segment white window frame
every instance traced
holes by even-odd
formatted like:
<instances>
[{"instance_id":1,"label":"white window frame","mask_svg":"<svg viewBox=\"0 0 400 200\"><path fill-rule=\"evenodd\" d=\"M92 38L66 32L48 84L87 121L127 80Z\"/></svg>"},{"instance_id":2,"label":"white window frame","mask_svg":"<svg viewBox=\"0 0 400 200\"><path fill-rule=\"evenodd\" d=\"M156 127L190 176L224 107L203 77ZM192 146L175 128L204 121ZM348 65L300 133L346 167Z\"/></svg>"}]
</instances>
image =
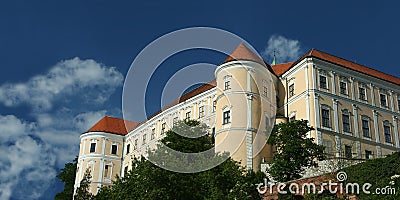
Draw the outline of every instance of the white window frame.
<instances>
[{"instance_id":1,"label":"white window frame","mask_svg":"<svg viewBox=\"0 0 400 200\"><path fill-rule=\"evenodd\" d=\"M332 124L331 109L332 111L331 107L325 104L322 104L321 107L320 111L321 113L321 127L325 128L326 129L332 129ZM324 122L323 110L327 110L328 112L328 125L330 126L323 126L325 125Z\"/></svg>"},{"instance_id":2,"label":"white window frame","mask_svg":"<svg viewBox=\"0 0 400 200\"><path fill-rule=\"evenodd\" d=\"M342 95L347 95L345 96L349 95L348 88L348 83L346 78L342 77L341 77L339 81L339 93ZM341 84L344 83L345 87L345 93L342 93L342 89Z\"/></svg>"},{"instance_id":3,"label":"white window frame","mask_svg":"<svg viewBox=\"0 0 400 200\"><path fill-rule=\"evenodd\" d=\"M118 155L118 143L117 142L113 142L110 149L110 154L112 155ZM112 152L114 144L116 147L116 153L114 154Z\"/></svg>"},{"instance_id":4,"label":"white window frame","mask_svg":"<svg viewBox=\"0 0 400 200\"><path fill-rule=\"evenodd\" d=\"M231 89L231 81L232 75L225 75L223 79L224 79L224 86L223 90L226 91Z\"/></svg>"},{"instance_id":5,"label":"white window frame","mask_svg":"<svg viewBox=\"0 0 400 200\"><path fill-rule=\"evenodd\" d=\"M370 117L365 115L362 115L361 118L361 126L362 134L363 138L367 138L370 139L372 138L371 129L370 121ZM367 121L368 127L368 136L367 136L364 134L364 130L363 121Z\"/></svg>"},{"instance_id":6,"label":"white window frame","mask_svg":"<svg viewBox=\"0 0 400 200\"><path fill-rule=\"evenodd\" d=\"M368 101L367 91L367 87L364 85L366 84L360 83L358 85L358 99L362 101ZM361 87L364 91L364 97L366 98L362 99L361 98L361 94L360 96L361 92L360 89Z\"/></svg>"},{"instance_id":7,"label":"white window frame","mask_svg":"<svg viewBox=\"0 0 400 200\"><path fill-rule=\"evenodd\" d=\"M200 105L202 106L199 106L199 114L198 118L201 118L205 116L205 112L204 105Z\"/></svg>"},{"instance_id":8,"label":"white window frame","mask_svg":"<svg viewBox=\"0 0 400 200\"><path fill-rule=\"evenodd\" d=\"M351 124L351 114L347 109L343 109L342 112L342 118L341 116L342 122L342 131L345 133L351 133L352 129ZM344 120L343 116L346 115L347 115L348 119L348 124L349 130L347 131L346 132L344 124Z\"/></svg>"},{"instance_id":9,"label":"white window frame","mask_svg":"<svg viewBox=\"0 0 400 200\"><path fill-rule=\"evenodd\" d=\"M90 142L89 151L89 153L96 153L97 148L98 144L98 141L96 139L92 139ZM95 144L94 150L95 151L91 152L91 148L92 144Z\"/></svg>"},{"instance_id":10,"label":"white window frame","mask_svg":"<svg viewBox=\"0 0 400 200\"><path fill-rule=\"evenodd\" d=\"M391 125L389 121L388 120L384 120L383 123L383 131L385 142L385 143L392 144L393 142L391 127ZM386 129L388 126L389 135L388 133L390 140L391 141L387 141L387 138Z\"/></svg>"},{"instance_id":11,"label":"white window frame","mask_svg":"<svg viewBox=\"0 0 400 200\"><path fill-rule=\"evenodd\" d=\"M326 72L322 70L319 70L318 80L318 84L320 89L329 90L329 87L328 76ZM322 87L321 82L322 79L321 78L322 76L325 80L325 87Z\"/></svg>"},{"instance_id":12,"label":"white window frame","mask_svg":"<svg viewBox=\"0 0 400 200\"><path fill-rule=\"evenodd\" d=\"M388 96L386 92L384 91L380 91L379 94L379 98L380 106L384 108L388 108L389 107L388 100ZM385 105L382 104L383 102L381 97L383 94L384 98Z\"/></svg>"}]
</instances>

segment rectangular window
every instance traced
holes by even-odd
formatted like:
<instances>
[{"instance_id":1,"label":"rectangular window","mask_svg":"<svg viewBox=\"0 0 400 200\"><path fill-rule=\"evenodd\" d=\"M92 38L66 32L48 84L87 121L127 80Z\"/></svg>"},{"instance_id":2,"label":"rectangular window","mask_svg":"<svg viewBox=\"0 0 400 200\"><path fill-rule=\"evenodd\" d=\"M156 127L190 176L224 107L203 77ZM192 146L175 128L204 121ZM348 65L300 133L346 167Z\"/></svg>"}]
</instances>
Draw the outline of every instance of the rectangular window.
<instances>
[{"instance_id":1,"label":"rectangular window","mask_svg":"<svg viewBox=\"0 0 400 200\"><path fill-rule=\"evenodd\" d=\"M340 93L344 95L347 95L347 83L342 81L339 83L340 91Z\"/></svg>"},{"instance_id":2,"label":"rectangular window","mask_svg":"<svg viewBox=\"0 0 400 200\"><path fill-rule=\"evenodd\" d=\"M178 117L174 117L176 118L173 118L173 127L178 121Z\"/></svg>"},{"instance_id":3,"label":"rectangular window","mask_svg":"<svg viewBox=\"0 0 400 200\"><path fill-rule=\"evenodd\" d=\"M138 147L138 139L135 139L134 144L134 149L135 151Z\"/></svg>"},{"instance_id":4,"label":"rectangular window","mask_svg":"<svg viewBox=\"0 0 400 200\"><path fill-rule=\"evenodd\" d=\"M204 117L205 113L204 108L204 106L200 106L199 109L199 118L200 118Z\"/></svg>"},{"instance_id":5,"label":"rectangular window","mask_svg":"<svg viewBox=\"0 0 400 200\"><path fill-rule=\"evenodd\" d=\"M294 83L290 85L289 88L289 98L293 96L294 96L295 93L294 88Z\"/></svg>"},{"instance_id":6,"label":"rectangular window","mask_svg":"<svg viewBox=\"0 0 400 200\"><path fill-rule=\"evenodd\" d=\"M228 90L231 89L230 85L230 81L225 81L224 86L224 90Z\"/></svg>"},{"instance_id":7,"label":"rectangular window","mask_svg":"<svg viewBox=\"0 0 400 200\"><path fill-rule=\"evenodd\" d=\"M381 106L387 107L387 102L386 95L384 94L380 94L380 100Z\"/></svg>"},{"instance_id":8,"label":"rectangular window","mask_svg":"<svg viewBox=\"0 0 400 200\"><path fill-rule=\"evenodd\" d=\"M332 141L328 140L324 140L326 141L323 141L323 143L325 147L325 154L329 156L332 156Z\"/></svg>"},{"instance_id":9,"label":"rectangular window","mask_svg":"<svg viewBox=\"0 0 400 200\"><path fill-rule=\"evenodd\" d=\"M350 132L350 118L349 114L345 113L342 114L342 115L343 131L346 132Z\"/></svg>"},{"instance_id":10,"label":"rectangular window","mask_svg":"<svg viewBox=\"0 0 400 200\"><path fill-rule=\"evenodd\" d=\"M145 133L142 138L142 143L143 145L146 144L147 135Z\"/></svg>"},{"instance_id":11,"label":"rectangular window","mask_svg":"<svg viewBox=\"0 0 400 200\"><path fill-rule=\"evenodd\" d=\"M166 130L166 123L163 123L161 127L161 134L164 134Z\"/></svg>"},{"instance_id":12,"label":"rectangular window","mask_svg":"<svg viewBox=\"0 0 400 200\"><path fill-rule=\"evenodd\" d=\"M327 84L327 77L322 75L320 75L319 78L320 88L324 89L328 89Z\"/></svg>"},{"instance_id":13,"label":"rectangular window","mask_svg":"<svg viewBox=\"0 0 400 200\"><path fill-rule=\"evenodd\" d=\"M91 143L90 148L90 153L91 153L95 152L96 148L96 143Z\"/></svg>"},{"instance_id":14,"label":"rectangular window","mask_svg":"<svg viewBox=\"0 0 400 200\"><path fill-rule=\"evenodd\" d=\"M111 150L111 154L112 154L116 155L117 153L117 144L112 144Z\"/></svg>"},{"instance_id":15,"label":"rectangular window","mask_svg":"<svg viewBox=\"0 0 400 200\"><path fill-rule=\"evenodd\" d=\"M363 136L365 137L369 137L367 138L371 137L369 131L369 121L367 119L363 119L362 122L362 126Z\"/></svg>"},{"instance_id":16,"label":"rectangular window","mask_svg":"<svg viewBox=\"0 0 400 200\"><path fill-rule=\"evenodd\" d=\"M230 115L230 111L226 111L224 112L223 113L223 124L227 124L231 122Z\"/></svg>"},{"instance_id":17,"label":"rectangular window","mask_svg":"<svg viewBox=\"0 0 400 200\"><path fill-rule=\"evenodd\" d=\"M185 118L186 120L190 120L191 116L191 111L187 111L189 112L186 112L186 117Z\"/></svg>"},{"instance_id":18,"label":"rectangular window","mask_svg":"<svg viewBox=\"0 0 400 200\"><path fill-rule=\"evenodd\" d=\"M263 92L264 96L266 96L267 98L268 94L268 89L266 85L264 85L263 88Z\"/></svg>"},{"instance_id":19,"label":"rectangular window","mask_svg":"<svg viewBox=\"0 0 400 200\"><path fill-rule=\"evenodd\" d=\"M330 117L330 113L329 109L322 108L322 126L327 128L331 128Z\"/></svg>"},{"instance_id":20,"label":"rectangular window","mask_svg":"<svg viewBox=\"0 0 400 200\"><path fill-rule=\"evenodd\" d=\"M390 126L388 125L384 125L384 131L385 141L386 143L390 143L392 142L390 130Z\"/></svg>"},{"instance_id":21,"label":"rectangular window","mask_svg":"<svg viewBox=\"0 0 400 200\"><path fill-rule=\"evenodd\" d=\"M371 157L372 155L372 151L366 150L365 151L365 159L369 159L373 157Z\"/></svg>"},{"instance_id":22,"label":"rectangular window","mask_svg":"<svg viewBox=\"0 0 400 200\"><path fill-rule=\"evenodd\" d=\"M359 87L359 99L361 100L365 100L363 101L367 100L366 97L366 89L362 87Z\"/></svg>"},{"instance_id":23,"label":"rectangular window","mask_svg":"<svg viewBox=\"0 0 400 200\"><path fill-rule=\"evenodd\" d=\"M109 167L112 167L108 165L105 165L104 176L104 178L108 178L109 176Z\"/></svg>"},{"instance_id":24,"label":"rectangular window","mask_svg":"<svg viewBox=\"0 0 400 200\"><path fill-rule=\"evenodd\" d=\"M126 149L126 154L129 154L130 152L130 144L127 144Z\"/></svg>"},{"instance_id":25,"label":"rectangular window","mask_svg":"<svg viewBox=\"0 0 400 200\"><path fill-rule=\"evenodd\" d=\"M345 145L345 157L349 159L353 158L352 157L352 147L348 145Z\"/></svg>"},{"instance_id":26,"label":"rectangular window","mask_svg":"<svg viewBox=\"0 0 400 200\"><path fill-rule=\"evenodd\" d=\"M212 112L215 112L216 110L216 101L213 101L213 105Z\"/></svg>"},{"instance_id":27,"label":"rectangular window","mask_svg":"<svg viewBox=\"0 0 400 200\"><path fill-rule=\"evenodd\" d=\"M156 132L154 127L151 132L151 140L155 139Z\"/></svg>"},{"instance_id":28,"label":"rectangular window","mask_svg":"<svg viewBox=\"0 0 400 200\"><path fill-rule=\"evenodd\" d=\"M398 104L398 110L400 113L400 96L398 96L398 102L397 100Z\"/></svg>"}]
</instances>

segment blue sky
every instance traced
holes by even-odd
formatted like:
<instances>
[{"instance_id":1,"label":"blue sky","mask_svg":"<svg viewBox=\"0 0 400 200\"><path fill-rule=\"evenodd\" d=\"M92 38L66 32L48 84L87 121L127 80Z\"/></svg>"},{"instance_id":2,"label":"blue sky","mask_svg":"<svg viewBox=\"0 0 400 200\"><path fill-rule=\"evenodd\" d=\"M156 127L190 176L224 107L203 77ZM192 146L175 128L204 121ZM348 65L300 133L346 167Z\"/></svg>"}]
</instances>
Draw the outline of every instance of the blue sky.
<instances>
[{"instance_id":1,"label":"blue sky","mask_svg":"<svg viewBox=\"0 0 400 200\"><path fill-rule=\"evenodd\" d=\"M104 115L121 116L121 99L123 80L135 56L148 44L164 34L183 28L202 26L224 29L245 39L261 54L265 56L266 61L270 61L271 49L278 50L278 60L291 61L311 48L315 48L399 77L400 73L397 64L400 29L397 22L400 17L398 2L355 1L332 1L328 2L314 1L196 1L66 1L17 1L1 1L0 6L0 194L1 199L52 199L63 186L54 178L64 163L73 159L78 152L79 135ZM150 83L146 99L149 113L160 109L160 97L162 87L175 72L184 66L198 62L221 63L226 56L219 53L194 50L175 55L162 64Z\"/></svg>"}]
</instances>

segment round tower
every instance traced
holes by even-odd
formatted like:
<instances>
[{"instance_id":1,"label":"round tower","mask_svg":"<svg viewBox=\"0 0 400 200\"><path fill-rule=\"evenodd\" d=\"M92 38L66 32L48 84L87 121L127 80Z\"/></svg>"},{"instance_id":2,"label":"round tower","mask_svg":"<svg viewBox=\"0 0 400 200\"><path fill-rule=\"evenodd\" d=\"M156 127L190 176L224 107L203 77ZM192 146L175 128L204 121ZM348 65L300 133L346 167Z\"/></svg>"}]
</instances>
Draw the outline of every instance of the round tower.
<instances>
[{"instance_id":1,"label":"round tower","mask_svg":"<svg viewBox=\"0 0 400 200\"><path fill-rule=\"evenodd\" d=\"M273 126L276 112L276 89L277 78L271 72L261 58L243 44L240 44L225 61L224 63L217 67L215 74L217 85L217 92L215 100L216 109L215 142L217 152L229 152L232 158L248 168L246 169L260 170L260 163L264 160L272 159L272 149L270 145L266 145L266 141L269 132Z\"/></svg>"},{"instance_id":2,"label":"round tower","mask_svg":"<svg viewBox=\"0 0 400 200\"><path fill-rule=\"evenodd\" d=\"M80 186L80 182L84 177L87 171L91 177L91 182L89 192L96 195L100 187L106 185L111 185L113 180L117 175L121 176L121 164L123 153L127 149L124 149L124 136L128 133L127 129L131 130L138 123L131 122L116 118L105 116L91 128L80 136L80 150L78 159L76 176L74 188L74 192Z\"/></svg>"}]
</instances>

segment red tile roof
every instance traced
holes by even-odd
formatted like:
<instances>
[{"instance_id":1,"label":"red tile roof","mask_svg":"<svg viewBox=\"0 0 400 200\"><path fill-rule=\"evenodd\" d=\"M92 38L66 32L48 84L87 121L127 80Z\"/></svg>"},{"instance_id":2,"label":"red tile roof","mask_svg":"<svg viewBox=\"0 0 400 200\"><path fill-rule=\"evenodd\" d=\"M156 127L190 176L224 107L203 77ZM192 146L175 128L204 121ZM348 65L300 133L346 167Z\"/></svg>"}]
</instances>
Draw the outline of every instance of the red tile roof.
<instances>
[{"instance_id":1,"label":"red tile roof","mask_svg":"<svg viewBox=\"0 0 400 200\"><path fill-rule=\"evenodd\" d=\"M238 60L248 60L257 62L264 65L265 63L261 58L245 45L242 43L240 43L233 51L225 60L224 63L231 61Z\"/></svg>"},{"instance_id":2,"label":"red tile roof","mask_svg":"<svg viewBox=\"0 0 400 200\"><path fill-rule=\"evenodd\" d=\"M166 106L161 110L160 110L148 117L148 120L165 110L171 107L187 100L195 96L211 89L215 87L217 83L216 84L216 80L213 80L208 83L202 85L184 94L180 97L173 101L173 102Z\"/></svg>"},{"instance_id":3,"label":"red tile roof","mask_svg":"<svg viewBox=\"0 0 400 200\"><path fill-rule=\"evenodd\" d=\"M290 63L285 63L274 65L272 67L273 72L279 77L280 76L284 73L290 69L294 62L288 62Z\"/></svg>"},{"instance_id":4,"label":"red tile roof","mask_svg":"<svg viewBox=\"0 0 400 200\"><path fill-rule=\"evenodd\" d=\"M130 131L137 127L139 123L121 119L107 116L105 116L86 132L104 132L116 134L121 135L125 135Z\"/></svg>"},{"instance_id":5,"label":"red tile roof","mask_svg":"<svg viewBox=\"0 0 400 200\"><path fill-rule=\"evenodd\" d=\"M264 64L272 72L279 77L302 60L308 57L313 57L348 68L368 75L400 85L400 78L395 77L373 69L361 65L326 53L316 50L311 50L295 62L284 63L275 65L271 67L249 49L244 44L240 44L223 63L235 60L249 60ZM88 130L88 132L99 131L122 135L126 135L130 131L137 127L138 125L143 123L167 109L171 107L187 100L197 95L207 91L215 87L216 85L216 80L212 81L184 94L179 98L159 111L150 116L148 119L140 123L120 119L106 116Z\"/></svg>"},{"instance_id":6,"label":"red tile roof","mask_svg":"<svg viewBox=\"0 0 400 200\"><path fill-rule=\"evenodd\" d=\"M272 67L275 73L279 76L280 76L302 60L309 57L313 57L325 61L350 69L370 76L383 80L399 85L400 85L400 78L387 74L371 68L352 62L347 60L318 50L312 49L295 62L288 66L290 64L288 63L276 65Z\"/></svg>"}]
</instances>

